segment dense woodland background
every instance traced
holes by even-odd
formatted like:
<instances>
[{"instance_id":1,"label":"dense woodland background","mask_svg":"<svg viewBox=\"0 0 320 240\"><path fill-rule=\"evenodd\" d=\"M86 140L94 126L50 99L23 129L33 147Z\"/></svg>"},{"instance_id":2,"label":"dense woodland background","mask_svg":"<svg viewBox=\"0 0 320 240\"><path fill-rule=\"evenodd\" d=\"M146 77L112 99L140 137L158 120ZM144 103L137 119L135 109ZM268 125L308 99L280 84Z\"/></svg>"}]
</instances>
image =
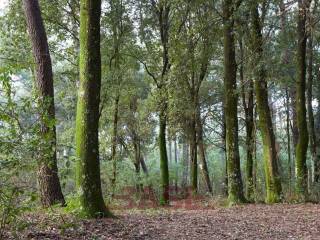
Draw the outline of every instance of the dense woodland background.
<instances>
[{"instance_id":1,"label":"dense woodland background","mask_svg":"<svg viewBox=\"0 0 320 240\"><path fill-rule=\"evenodd\" d=\"M212 0L102 0L57 0L53 1L37 0L11 0L6 2L0 12L0 229L21 212L41 206L47 207L60 203L70 212L80 212L89 217L111 214L105 203L111 208L119 203L116 197L129 187L136 190L131 195L138 201L147 190L158 204L167 205L172 197L182 198L199 195L211 198L227 198L229 205L252 202L319 202L320 195L320 99L319 4L317 0L288 1L284 0Z\"/></svg>"}]
</instances>

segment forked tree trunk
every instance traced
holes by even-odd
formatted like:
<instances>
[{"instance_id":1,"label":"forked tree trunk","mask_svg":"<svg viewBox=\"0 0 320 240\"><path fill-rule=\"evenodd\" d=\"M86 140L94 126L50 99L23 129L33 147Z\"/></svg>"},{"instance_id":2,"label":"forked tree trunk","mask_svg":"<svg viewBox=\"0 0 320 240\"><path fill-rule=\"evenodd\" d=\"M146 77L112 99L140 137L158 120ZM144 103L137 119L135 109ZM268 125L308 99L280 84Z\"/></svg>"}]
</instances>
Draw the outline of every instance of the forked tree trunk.
<instances>
[{"instance_id":1,"label":"forked tree trunk","mask_svg":"<svg viewBox=\"0 0 320 240\"><path fill-rule=\"evenodd\" d=\"M58 173L56 153L56 140L55 117L54 95L53 80L52 66L46 34L38 0L24 0L24 8L28 31L31 41L36 67L36 87L38 102L40 109L40 137L41 141L39 146L38 167L38 179L41 203L44 207L48 207L57 203L65 204L64 196L63 196L59 180Z\"/></svg>"}]
</instances>

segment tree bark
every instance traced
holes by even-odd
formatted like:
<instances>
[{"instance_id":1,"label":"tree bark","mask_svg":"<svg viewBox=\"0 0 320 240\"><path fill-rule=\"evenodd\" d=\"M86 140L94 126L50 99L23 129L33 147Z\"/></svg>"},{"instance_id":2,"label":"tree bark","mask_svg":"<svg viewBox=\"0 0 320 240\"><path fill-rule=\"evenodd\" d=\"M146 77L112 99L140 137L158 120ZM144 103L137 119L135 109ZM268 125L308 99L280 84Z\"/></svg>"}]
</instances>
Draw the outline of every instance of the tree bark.
<instances>
[{"instance_id":1,"label":"tree bark","mask_svg":"<svg viewBox=\"0 0 320 240\"><path fill-rule=\"evenodd\" d=\"M257 103L257 108L259 116L259 125L262 136L265 174L266 184L266 190L267 194L266 199L266 203L272 203L279 202L281 199L282 190L280 177L278 167L278 160L275 142L275 138L270 110L268 100L268 89L266 79L266 71L263 65L263 41L261 21L258 10L258 3L252 0L251 7L252 37L252 45L255 67L255 78L254 85L256 93Z\"/></svg>"},{"instance_id":2,"label":"tree bark","mask_svg":"<svg viewBox=\"0 0 320 240\"><path fill-rule=\"evenodd\" d=\"M33 53L36 65L36 87L38 98L38 103L41 109L40 118L40 134L41 142L39 148L40 149L38 163L38 179L41 203L44 207L48 207L58 203L65 204L64 196L63 196L58 175L56 152L56 138L55 117L54 94L53 80L52 65L49 50L47 38L38 0L23 0L28 31L32 45Z\"/></svg>"},{"instance_id":3,"label":"tree bark","mask_svg":"<svg viewBox=\"0 0 320 240\"><path fill-rule=\"evenodd\" d=\"M236 79L236 73L237 69L235 55L234 26L234 21L233 17L235 12L234 8L235 3L231 0L225 0L223 6L224 34L224 73L225 95L225 108L226 130L226 144L227 158L228 180L228 196L229 204L237 204L245 201L241 176L240 161L238 141L238 124L237 107L238 99Z\"/></svg>"},{"instance_id":4,"label":"tree bark","mask_svg":"<svg viewBox=\"0 0 320 240\"><path fill-rule=\"evenodd\" d=\"M80 61L79 65L80 73L80 83L78 93L78 97L76 123L76 155L78 159L77 164L77 186L81 205L84 213L87 217L108 216L111 215L104 202L101 187L99 156L99 141L98 137L99 121L99 110L101 82L101 66L100 43L100 30L101 0L80 0Z\"/></svg>"}]
</instances>

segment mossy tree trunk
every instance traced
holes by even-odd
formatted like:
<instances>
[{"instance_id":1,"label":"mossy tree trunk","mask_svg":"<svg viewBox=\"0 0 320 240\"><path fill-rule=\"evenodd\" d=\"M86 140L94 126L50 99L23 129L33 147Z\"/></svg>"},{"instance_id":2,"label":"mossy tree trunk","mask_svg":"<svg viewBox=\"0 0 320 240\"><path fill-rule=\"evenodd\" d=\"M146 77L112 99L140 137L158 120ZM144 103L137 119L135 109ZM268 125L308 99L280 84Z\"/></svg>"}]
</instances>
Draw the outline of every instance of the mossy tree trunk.
<instances>
[{"instance_id":1,"label":"mossy tree trunk","mask_svg":"<svg viewBox=\"0 0 320 240\"><path fill-rule=\"evenodd\" d=\"M224 183L223 194L226 196L228 196L228 173L227 160L226 143L226 127L225 110L224 104L223 102L222 111L222 147L224 158L225 166ZM224 100L223 101L224 103Z\"/></svg>"},{"instance_id":2,"label":"mossy tree trunk","mask_svg":"<svg viewBox=\"0 0 320 240\"><path fill-rule=\"evenodd\" d=\"M169 178L168 159L166 145L166 125L167 121L166 116L166 107L162 107L160 111L159 118L159 125L160 123L159 132L159 136L158 141L160 153L160 163L161 183L160 182L161 186L162 193L160 199L160 203L161 205L165 205L169 204Z\"/></svg>"},{"instance_id":3,"label":"mossy tree trunk","mask_svg":"<svg viewBox=\"0 0 320 240\"><path fill-rule=\"evenodd\" d=\"M234 21L233 17L235 13L235 3L231 0L225 0L223 4L224 35L224 74L225 96L224 106L225 108L226 132L226 144L227 160L228 182L228 196L229 204L237 204L245 201L243 190L243 185L241 177L240 162L238 139L238 120L237 111L238 99L236 79L237 65L236 67L235 51L234 28Z\"/></svg>"},{"instance_id":4,"label":"mossy tree trunk","mask_svg":"<svg viewBox=\"0 0 320 240\"><path fill-rule=\"evenodd\" d=\"M29 36L31 41L36 67L36 83L35 83L40 111L40 137L41 141L39 145L38 174L38 179L41 203L44 207L48 207L58 203L65 204L64 196L63 196L58 175L56 152L56 139L55 116L54 96L53 79L52 66L45 29L38 0L23 0L24 8Z\"/></svg>"},{"instance_id":5,"label":"mossy tree trunk","mask_svg":"<svg viewBox=\"0 0 320 240\"><path fill-rule=\"evenodd\" d=\"M171 65L169 61L169 35L170 21L169 17L171 9L170 1L164 0L159 2L153 1L151 2L154 12L157 17L157 25L160 36L160 41L162 54L162 61L161 72L159 76L155 78L155 75L149 73L155 82L158 89L159 95L159 130L158 143L160 154L160 165L161 183L162 193L160 199L160 205L169 205L169 174L168 159L166 143L166 133L167 117L168 85L168 75Z\"/></svg>"},{"instance_id":6,"label":"mossy tree trunk","mask_svg":"<svg viewBox=\"0 0 320 240\"><path fill-rule=\"evenodd\" d=\"M252 28L251 40L254 63L255 64L254 75L255 79L254 84L257 102L257 109L259 117L259 125L262 137L264 162L266 185L266 194L267 192L266 201L268 203L280 202L282 192L281 181L278 168L278 158L275 143L275 139L271 115L268 100L268 89L266 79L266 70L264 69L263 56L263 45L262 26L262 21L259 15L258 4L256 1L252 1L250 8Z\"/></svg>"},{"instance_id":7,"label":"mossy tree trunk","mask_svg":"<svg viewBox=\"0 0 320 240\"><path fill-rule=\"evenodd\" d=\"M80 0L80 61L79 65L80 71L80 83L78 93L77 111L76 120L76 145L77 167L77 187L81 205L83 212L87 217L108 216L110 214L104 202L101 187L99 156L99 141L98 137L100 93L101 85L101 66L100 43L100 26L101 4L101 0Z\"/></svg>"},{"instance_id":8,"label":"mossy tree trunk","mask_svg":"<svg viewBox=\"0 0 320 240\"><path fill-rule=\"evenodd\" d=\"M303 201L307 200L308 194L308 182L307 184L308 177L307 166L306 162L309 138L308 133L306 115L306 99L305 95L306 87L306 44L307 40L306 29L306 18L307 10L310 4L309 0L298 0L298 18L297 35L298 39L297 54L297 68L296 91L296 99L297 121L297 125L299 134L298 141L296 147L296 190L299 200Z\"/></svg>"},{"instance_id":9,"label":"mossy tree trunk","mask_svg":"<svg viewBox=\"0 0 320 240\"><path fill-rule=\"evenodd\" d=\"M244 69L244 63L245 59L244 57L243 40L241 39L239 40L240 54L240 58L241 64L239 69L240 73L241 91L242 99L242 103L245 113L245 117L246 139L245 141L246 143L246 198L250 201L254 201L254 194L253 177L254 165L253 161L254 153L253 154L254 146L254 105L254 99L253 88L254 88L252 79L249 79L248 82L245 82Z\"/></svg>"}]
</instances>

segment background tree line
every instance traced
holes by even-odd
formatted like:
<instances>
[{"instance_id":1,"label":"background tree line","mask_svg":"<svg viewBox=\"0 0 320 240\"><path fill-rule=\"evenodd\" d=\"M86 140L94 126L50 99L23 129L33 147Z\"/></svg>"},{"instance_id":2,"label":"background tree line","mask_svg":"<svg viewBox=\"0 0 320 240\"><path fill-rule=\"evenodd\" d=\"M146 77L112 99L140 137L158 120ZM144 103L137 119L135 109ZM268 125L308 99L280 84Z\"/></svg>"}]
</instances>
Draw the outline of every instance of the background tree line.
<instances>
[{"instance_id":1,"label":"background tree line","mask_svg":"<svg viewBox=\"0 0 320 240\"><path fill-rule=\"evenodd\" d=\"M239 0L208 1L170 0L135 1L129 0L58 0L53 2L33 0L11 0L1 12L0 63L1 96L0 101L0 147L1 209L6 213L10 206L21 206L31 202L35 205L40 201L43 206L48 207L58 203L79 209L87 216L111 215L105 203L114 204L114 196L127 186L135 186L138 197L147 187L153 190L161 205L170 204L170 196L185 197L189 194L227 197L230 205L245 202L318 201L320 176L319 61L319 9L317 0L284 1L280 0L243 1Z\"/></svg>"}]
</instances>

